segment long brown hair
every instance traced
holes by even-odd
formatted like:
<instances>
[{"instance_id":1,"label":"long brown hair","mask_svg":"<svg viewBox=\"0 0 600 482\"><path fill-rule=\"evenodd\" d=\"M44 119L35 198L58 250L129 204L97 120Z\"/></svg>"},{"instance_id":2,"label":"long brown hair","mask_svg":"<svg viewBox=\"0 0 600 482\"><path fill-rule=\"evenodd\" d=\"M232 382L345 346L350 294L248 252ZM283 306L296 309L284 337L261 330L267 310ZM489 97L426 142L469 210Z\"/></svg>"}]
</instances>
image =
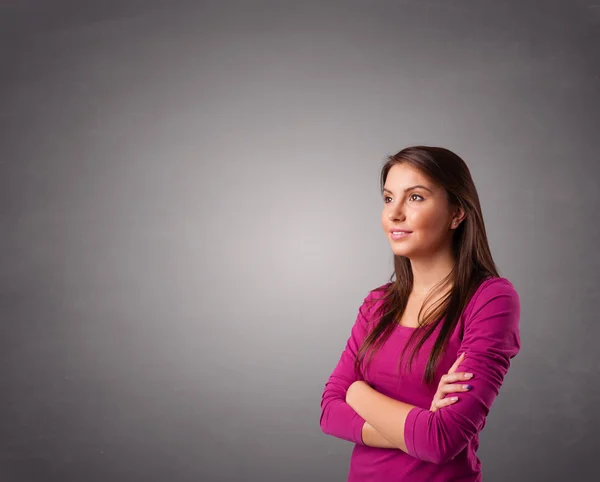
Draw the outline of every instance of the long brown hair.
<instances>
[{"instance_id":1,"label":"long brown hair","mask_svg":"<svg viewBox=\"0 0 600 482\"><path fill-rule=\"evenodd\" d=\"M437 288L452 285L433 306L438 306L421 319L422 306L419 312L418 327L413 331L400 356L399 367L409 345L421 335L419 341L414 345L409 363L409 368L421 347L438 326L442 325L429 357L422 381L428 385L434 382L435 370L440 357L468 302L482 282L487 278L500 276L491 254L488 242L478 195L469 170L463 159L453 152L442 147L412 146L388 157L381 170L380 181L380 190L383 196L383 188L391 167L397 164L406 164L418 170L425 176L445 189L450 204L464 208L465 218L453 232L452 249L456 262L450 274L438 283L431 292L435 292ZM388 283L380 288L382 295L378 299L383 300L376 316L380 316L380 320L366 338L357 352L355 368L358 372L367 352L371 352L367 365L371 362L376 352L392 334L406 307L413 285L413 276L410 259L403 256L394 256L394 271Z\"/></svg>"}]
</instances>

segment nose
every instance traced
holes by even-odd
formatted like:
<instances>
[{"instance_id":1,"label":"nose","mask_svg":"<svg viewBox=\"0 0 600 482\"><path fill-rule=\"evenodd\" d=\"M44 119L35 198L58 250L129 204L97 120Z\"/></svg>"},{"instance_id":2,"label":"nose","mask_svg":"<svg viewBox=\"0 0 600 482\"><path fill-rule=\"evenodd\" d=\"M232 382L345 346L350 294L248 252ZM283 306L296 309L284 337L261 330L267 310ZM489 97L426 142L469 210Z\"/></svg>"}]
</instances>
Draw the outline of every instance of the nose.
<instances>
[{"instance_id":1,"label":"nose","mask_svg":"<svg viewBox=\"0 0 600 482\"><path fill-rule=\"evenodd\" d=\"M388 211L388 219L391 221L401 221L404 217L403 210L401 204L399 202L392 205L387 205L389 206Z\"/></svg>"}]
</instances>

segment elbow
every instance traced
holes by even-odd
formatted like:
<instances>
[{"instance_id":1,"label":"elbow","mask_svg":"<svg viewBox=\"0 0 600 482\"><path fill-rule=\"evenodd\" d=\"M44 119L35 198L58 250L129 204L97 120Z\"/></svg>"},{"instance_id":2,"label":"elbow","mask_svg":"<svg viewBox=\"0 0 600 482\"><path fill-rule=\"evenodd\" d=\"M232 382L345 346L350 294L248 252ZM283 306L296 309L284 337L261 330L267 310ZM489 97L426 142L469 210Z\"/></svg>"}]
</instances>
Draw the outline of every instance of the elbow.
<instances>
[{"instance_id":1,"label":"elbow","mask_svg":"<svg viewBox=\"0 0 600 482\"><path fill-rule=\"evenodd\" d=\"M422 460L433 463L437 465L442 465L452 460L467 447L468 442L462 439L458 440L453 440L446 443L433 449L420 458Z\"/></svg>"},{"instance_id":2,"label":"elbow","mask_svg":"<svg viewBox=\"0 0 600 482\"><path fill-rule=\"evenodd\" d=\"M415 417L410 420L405 433L405 439L411 450L409 453L418 459L438 465L444 464L452 460L466 448L471 438L477 431L475 426L467 421L453 418L450 411L439 410L434 413L423 410L413 412Z\"/></svg>"},{"instance_id":3,"label":"elbow","mask_svg":"<svg viewBox=\"0 0 600 482\"><path fill-rule=\"evenodd\" d=\"M442 452L438 452L434 454L428 454L428 456L426 457L421 457L421 460L432 463L437 465L441 465L453 459L454 457L449 455L448 453Z\"/></svg>"},{"instance_id":4,"label":"elbow","mask_svg":"<svg viewBox=\"0 0 600 482\"><path fill-rule=\"evenodd\" d=\"M338 410L338 406L343 404L342 398L340 394L326 390L322 396L320 407L320 417L319 424L322 432L327 435L333 435L335 431L335 427L337 424L337 420L339 416L335 414Z\"/></svg>"},{"instance_id":5,"label":"elbow","mask_svg":"<svg viewBox=\"0 0 600 482\"><path fill-rule=\"evenodd\" d=\"M328 427L325 421L326 417L325 418L325 413L323 410L321 413L319 424L320 424L320 428L323 433L327 435L329 435L329 432Z\"/></svg>"},{"instance_id":6,"label":"elbow","mask_svg":"<svg viewBox=\"0 0 600 482\"><path fill-rule=\"evenodd\" d=\"M332 435L331 425L329 421L330 406L325 400L321 406L321 410L319 424L322 432L327 435Z\"/></svg>"}]
</instances>

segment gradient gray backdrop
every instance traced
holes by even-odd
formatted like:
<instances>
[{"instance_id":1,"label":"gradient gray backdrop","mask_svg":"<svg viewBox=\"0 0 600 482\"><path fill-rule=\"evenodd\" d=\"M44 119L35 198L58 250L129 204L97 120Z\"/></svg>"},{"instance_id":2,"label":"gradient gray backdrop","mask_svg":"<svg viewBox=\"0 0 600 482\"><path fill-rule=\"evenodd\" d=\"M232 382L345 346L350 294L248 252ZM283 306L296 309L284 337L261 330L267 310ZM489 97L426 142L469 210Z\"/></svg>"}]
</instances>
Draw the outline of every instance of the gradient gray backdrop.
<instances>
[{"instance_id":1,"label":"gradient gray backdrop","mask_svg":"<svg viewBox=\"0 0 600 482\"><path fill-rule=\"evenodd\" d=\"M346 481L352 444L323 434L319 426L321 392L343 349L364 296L392 274L392 253L380 225L379 171L385 157L411 144L441 145L465 158L479 190L491 248L502 275L511 279L520 294L522 346L482 432L480 451L485 481L598 481L599 385L598 256L600 61L600 6L590 1L390 1L386 2L128 1L15 1L1 2L0 293L0 478L1 482Z\"/></svg>"}]
</instances>

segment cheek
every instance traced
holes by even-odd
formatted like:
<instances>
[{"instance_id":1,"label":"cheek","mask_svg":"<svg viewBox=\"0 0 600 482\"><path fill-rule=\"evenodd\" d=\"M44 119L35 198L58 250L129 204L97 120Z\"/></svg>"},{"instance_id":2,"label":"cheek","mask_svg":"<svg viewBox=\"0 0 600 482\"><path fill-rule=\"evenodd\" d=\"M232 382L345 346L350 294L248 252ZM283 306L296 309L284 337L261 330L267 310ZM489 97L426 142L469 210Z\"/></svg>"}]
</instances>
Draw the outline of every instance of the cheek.
<instances>
[{"instance_id":1,"label":"cheek","mask_svg":"<svg viewBox=\"0 0 600 482\"><path fill-rule=\"evenodd\" d=\"M408 217L409 223L414 229L418 229L437 230L443 225L444 219L440 212L440 210L432 208L426 209L416 209L412 211Z\"/></svg>"}]
</instances>

